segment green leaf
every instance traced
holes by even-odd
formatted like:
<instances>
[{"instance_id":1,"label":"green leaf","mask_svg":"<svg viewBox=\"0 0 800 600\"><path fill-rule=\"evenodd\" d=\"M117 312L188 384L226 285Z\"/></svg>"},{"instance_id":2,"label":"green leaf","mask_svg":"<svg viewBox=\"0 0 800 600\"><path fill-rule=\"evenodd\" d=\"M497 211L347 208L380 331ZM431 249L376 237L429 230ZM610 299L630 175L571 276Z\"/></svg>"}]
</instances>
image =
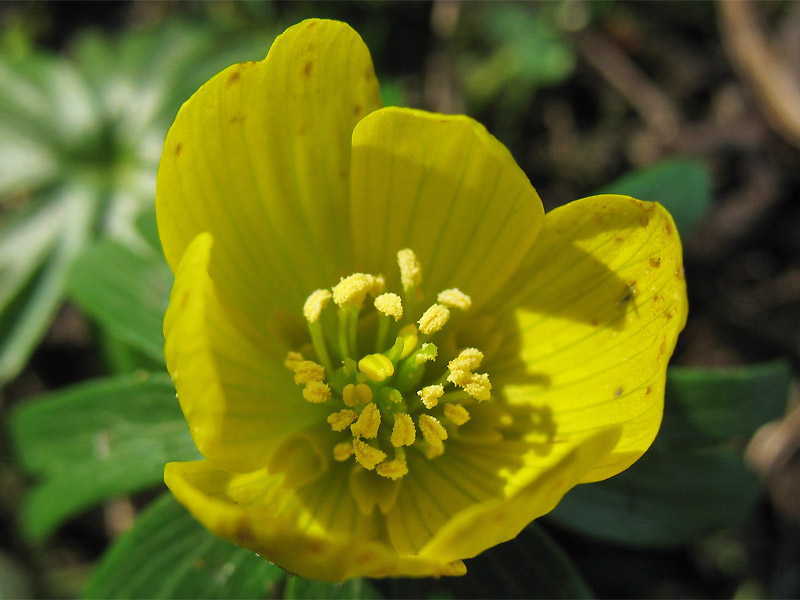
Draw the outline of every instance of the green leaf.
<instances>
[{"instance_id":1,"label":"green leaf","mask_svg":"<svg viewBox=\"0 0 800 600\"><path fill-rule=\"evenodd\" d=\"M78 259L70 272L67 284L72 299L89 315L122 340L156 360L163 361L164 338L162 332L163 317L167 307L173 276L162 256L148 247L138 252L117 242L103 240L89 247Z\"/></svg>"},{"instance_id":2,"label":"green leaf","mask_svg":"<svg viewBox=\"0 0 800 600\"><path fill-rule=\"evenodd\" d=\"M760 364L740 367L704 368L672 367L668 373L665 410L666 414L659 437L666 439L671 446L689 447L693 445L707 445L711 442L742 438L747 439L764 423L780 417L785 411L791 377L791 369L787 362L780 360Z\"/></svg>"},{"instance_id":3,"label":"green leaf","mask_svg":"<svg viewBox=\"0 0 800 600\"><path fill-rule=\"evenodd\" d=\"M634 546L672 546L692 542L716 530L740 524L746 517L760 493L759 485L744 464L739 447L763 424L783 415L788 395L789 367L781 361L752 366L721 369L674 368L669 371L662 429L650 450L628 470L606 481L576 488L570 491L548 518L565 527L602 540Z\"/></svg>"},{"instance_id":4,"label":"green leaf","mask_svg":"<svg viewBox=\"0 0 800 600\"><path fill-rule=\"evenodd\" d=\"M162 481L164 463L173 460L192 460L199 457L175 397L174 387L166 375L139 374L101 380L79 385L21 405L12 413L11 435L16 453L23 466L41 477L41 482L26 499L22 524L27 535L39 539L49 534L64 520L109 497L143 489Z\"/></svg>"},{"instance_id":5,"label":"green leaf","mask_svg":"<svg viewBox=\"0 0 800 600\"><path fill-rule=\"evenodd\" d=\"M98 197L84 188L63 186L51 191L50 195L32 205L5 226L0 233L0 385L13 378L25 365L31 353L45 332L61 301L68 268L82 247L97 209Z\"/></svg>"},{"instance_id":6,"label":"green leaf","mask_svg":"<svg viewBox=\"0 0 800 600\"><path fill-rule=\"evenodd\" d=\"M119 539L105 556L85 591L84 598L263 598L272 595L285 575L284 571L249 551L216 537L205 529L169 494L164 494L137 519L134 527Z\"/></svg>"},{"instance_id":7,"label":"green leaf","mask_svg":"<svg viewBox=\"0 0 800 600\"><path fill-rule=\"evenodd\" d=\"M710 172L706 164L700 160L684 158L677 158L664 161L626 175L603 189L601 193L630 195L641 200L659 202L671 213L681 234L688 235L696 226L711 204L712 196L712 182Z\"/></svg>"},{"instance_id":8,"label":"green leaf","mask_svg":"<svg viewBox=\"0 0 800 600\"><path fill-rule=\"evenodd\" d=\"M290 576L287 581L287 585L283 597L288 600L311 600L318 599L322 600L373 599L384 598L368 580L360 578L334 584L308 580L298 576Z\"/></svg>"}]
</instances>

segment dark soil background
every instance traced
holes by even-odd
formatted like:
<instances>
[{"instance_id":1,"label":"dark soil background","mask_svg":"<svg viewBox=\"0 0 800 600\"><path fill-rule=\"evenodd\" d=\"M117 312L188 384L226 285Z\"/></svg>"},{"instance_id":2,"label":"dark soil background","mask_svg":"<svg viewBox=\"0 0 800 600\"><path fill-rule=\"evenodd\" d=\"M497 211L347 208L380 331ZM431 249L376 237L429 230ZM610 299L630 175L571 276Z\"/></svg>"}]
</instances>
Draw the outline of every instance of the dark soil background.
<instances>
[{"instance_id":1,"label":"dark soil background","mask_svg":"<svg viewBox=\"0 0 800 600\"><path fill-rule=\"evenodd\" d=\"M465 104L456 70L458 22L476 7L471 2L303 3L277 2L268 9L286 26L307 16L329 16L347 21L363 35L375 56L380 75L395 77L412 106L445 112L468 112L506 143L539 192L547 209L590 194L628 171L674 155L702 158L712 170L714 202L700 225L683 241L691 313L672 362L690 366L742 365L783 357L800 367L800 2L658 2L574 3L579 15L592 13L571 35L577 58L574 74L560 85L538 89L514 116L492 102L474 111ZM718 564L708 564L699 550L652 553L659 567L655 572L637 573L641 553L617 548L587 548L585 540L564 534L559 537L587 575L596 592L603 597L731 597L765 593L775 572L793 573L772 586L772 595L800 597L800 420L796 411L780 426L768 431L748 450L754 468L765 480L764 502L743 531L728 537L747 576L763 586L749 589ZM0 544L34 576L35 588L73 595L113 535L114 506L105 506L67 525L49 546L32 550L23 546L14 528L12 506L0 506ZM89 326L73 307L65 306L26 371L0 395L0 417L16 400L102 374L104 368ZM56 51L64 50L74 32L91 25L112 32L176 14L193 15L208 8L190 3L159 2L79 3L54 2L0 6L0 16L13 10L35 12L42 21L39 43ZM601 565L581 562L599 552L630 565L630 579L624 583L606 580ZM10 456L0 455L0 486L24 488L24 478L12 468Z\"/></svg>"}]
</instances>

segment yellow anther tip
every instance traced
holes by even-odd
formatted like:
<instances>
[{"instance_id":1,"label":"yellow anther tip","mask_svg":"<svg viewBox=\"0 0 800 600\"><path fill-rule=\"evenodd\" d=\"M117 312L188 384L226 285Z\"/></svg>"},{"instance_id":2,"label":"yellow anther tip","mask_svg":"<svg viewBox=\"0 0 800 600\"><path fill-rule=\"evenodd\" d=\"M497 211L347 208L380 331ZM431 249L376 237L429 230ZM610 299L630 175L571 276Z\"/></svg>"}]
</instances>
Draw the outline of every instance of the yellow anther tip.
<instances>
[{"instance_id":1,"label":"yellow anther tip","mask_svg":"<svg viewBox=\"0 0 800 600\"><path fill-rule=\"evenodd\" d=\"M449 319L450 311L444 306L440 304L434 304L427 309L418 322L420 332L427 335L434 333L442 329Z\"/></svg>"},{"instance_id":2,"label":"yellow anther tip","mask_svg":"<svg viewBox=\"0 0 800 600\"><path fill-rule=\"evenodd\" d=\"M387 357L381 354L371 354L363 357L358 363L358 369L373 381L378 382L382 381L394 374L394 365Z\"/></svg>"},{"instance_id":3,"label":"yellow anther tip","mask_svg":"<svg viewBox=\"0 0 800 600\"><path fill-rule=\"evenodd\" d=\"M347 460L354 453L353 444L350 442L342 442L335 445L333 451L334 459L339 462L343 462Z\"/></svg>"},{"instance_id":4,"label":"yellow anther tip","mask_svg":"<svg viewBox=\"0 0 800 600\"><path fill-rule=\"evenodd\" d=\"M370 403L364 407L357 421L350 426L351 431L354 436L360 436L368 439L372 439L376 437L381 423L381 414L376 404Z\"/></svg>"},{"instance_id":5,"label":"yellow anther tip","mask_svg":"<svg viewBox=\"0 0 800 600\"><path fill-rule=\"evenodd\" d=\"M429 409L435 407L438 403L439 398L443 397L444 391L444 387L440 384L426 386L417 392L417 393L421 398L424 405Z\"/></svg>"},{"instance_id":6,"label":"yellow anther tip","mask_svg":"<svg viewBox=\"0 0 800 600\"><path fill-rule=\"evenodd\" d=\"M309 296L305 302L303 310L305 318L310 324L318 321L322 311L327 305L331 299L332 295L330 291L326 289L318 289Z\"/></svg>"},{"instance_id":7,"label":"yellow anther tip","mask_svg":"<svg viewBox=\"0 0 800 600\"><path fill-rule=\"evenodd\" d=\"M328 385L319 381L312 381L307 383L302 393L304 399L311 403L316 403L318 404L326 402L331 396L331 392Z\"/></svg>"},{"instance_id":8,"label":"yellow anther tip","mask_svg":"<svg viewBox=\"0 0 800 600\"><path fill-rule=\"evenodd\" d=\"M387 457L386 453L377 448L372 447L366 442L358 438L354 438L352 444L356 461L363 467L368 470L373 470L380 463L384 461Z\"/></svg>"},{"instance_id":9,"label":"yellow anther tip","mask_svg":"<svg viewBox=\"0 0 800 600\"><path fill-rule=\"evenodd\" d=\"M343 278L333 289L332 299L337 306L352 306L359 307L362 305L367 293L372 289L375 278L371 275L360 273L356 273Z\"/></svg>"},{"instance_id":10,"label":"yellow anther tip","mask_svg":"<svg viewBox=\"0 0 800 600\"><path fill-rule=\"evenodd\" d=\"M358 414L355 410L344 409L328 416L327 421L331 426L332 430L338 432L342 431L352 424L357 419Z\"/></svg>"},{"instance_id":11,"label":"yellow anther tip","mask_svg":"<svg viewBox=\"0 0 800 600\"><path fill-rule=\"evenodd\" d=\"M452 288L440 292L437 297L437 302L451 308L457 308L463 311L470 309L472 301L470 297L456 288Z\"/></svg>"},{"instance_id":12,"label":"yellow anther tip","mask_svg":"<svg viewBox=\"0 0 800 600\"><path fill-rule=\"evenodd\" d=\"M401 276L401 280L404 290L407 291L412 288L419 286L422 281L422 273L421 266L414 252L410 249L402 249L397 254L397 258Z\"/></svg>"},{"instance_id":13,"label":"yellow anther tip","mask_svg":"<svg viewBox=\"0 0 800 600\"><path fill-rule=\"evenodd\" d=\"M304 361L304 357L301 353L293 351L289 351L286 357L284 362L284 366L294 372L298 364Z\"/></svg>"},{"instance_id":14,"label":"yellow anther tip","mask_svg":"<svg viewBox=\"0 0 800 600\"><path fill-rule=\"evenodd\" d=\"M416 438L416 430L411 416L405 413L396 413L394 416L394 424L390 440L394 447L409 446L415 442Z\"/></svg>"},{"instance_id":15,"label":"yellow anther tip","mask_svg":"<svg viewBox=\"0 0 800 600\"><path fill-rule=\"evenodd\" d=\"M469 413L465 407L459 404L451 404L449 403L444 405L444 413L447 418L458 426L465 424L470 418Z\"/></svg>"},{"instance_id":16,"label":"yellow anther tip","mask_svg":"<svg viewBox=\"0 0 800 600\"><path fill-rule=\"evenodd\" d=\"M397 458L391 461L385 461L377 465L376 472L380 475L389 479L396 480L402 477L408 473L408 468L405 460Z\"/></svg>"},{"instance_id":17,"label":"yellow anther tip","mask_svg":"<svg viewBox=\"0 0 800 600\"><path fill-rule=\"evenodd\" d=\"M294 382L299 385L317 381L317 382L325 380L325 371L323 366L312 361L304 360L295 364L294 369L295 373L294 378Z\"/></svg>"},{"instance_id":18,"label":"yellow anther tip","mask_svg":"<svg viewBox=\"0 0 800 600\"><path fill-rule=\"evenodd\" d=\"M444 426L434 417L428 414L424 414L419 417L419 426L426 441L433 446L440 445L442 441L448 438L447 432Z\"/></svg>"},{"instance_id":19,"label":"yellow anther tip","mask_svg":"<svg viewBox=\"0 0 800 600\"><path fill-rule=\"evenodd\" d=\"M396 322L403 316L403 308L401 298L397 295L393 293L384 293L375 298L374 303L376 309L385 316L393 317Z\"/></svg>"}]
</instances>

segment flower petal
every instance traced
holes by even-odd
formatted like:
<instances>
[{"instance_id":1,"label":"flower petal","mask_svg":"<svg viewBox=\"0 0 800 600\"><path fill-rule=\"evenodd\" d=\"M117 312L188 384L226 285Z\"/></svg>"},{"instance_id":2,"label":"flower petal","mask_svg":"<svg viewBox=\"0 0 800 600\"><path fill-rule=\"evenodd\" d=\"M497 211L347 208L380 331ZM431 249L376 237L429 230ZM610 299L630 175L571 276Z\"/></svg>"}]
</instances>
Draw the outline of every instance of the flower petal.
<instances>
[{"instance_id":1,"label":"flower petal","mask_svg":"<svg viewBox=\"0 0 800 600\"><path fill-rule=\"evenodd\" d=\"M374 517L363 517L349 491L348 476L350 465L334 464L327 474L314 483L295 490L282 486L282 475L269 475L265 469L246 474L232 474L218 469L206 461L169 464L165 467L165 482L179 501L185 505L196 518L215 534L254 551L291 572L313 579L328 581L339 581L353 577L421 576L463 575L466 571L461 561L443 560L433 555L424 557L400 555L387 545L372 539L379 533Z\"/></svg>"},{"instance_id":2,"label":"flower petal","mask_svg":"<svg viewBox=\"0 0 800 600\"><path fill-rule=\"evenodd\" d=\"M556 440L568 440L615 424L623 425L623 434L614 451L585 477L584 482L605 479L627 468L645 452L657 433L662 415L667 363L687 317L687 303L680 242L671 216L658 204L646 203L623 196L598 196L574 202L549 213L534 249L500 299L511 312L502 348L485 363L495 386L511 404L525 404L548 409Z\"/></svg>"},{"instance_id":3,"label":"flower petal","mask_svg":"<svg viewBox=\"0 0 800 600\"><path fill-rule=\"evenodd\" d=\"M454 286L470 295L477 307L498 290L514 272L532 244L543 222L543 209L539 197L506 148L475 121L465 116L451 116L390 107L372 113L357 125L353 134L351 193L351 214L357 267L367 272L383 272L398 287L395 263L398 250L410 247L420 259L423 270L423 287L430 296Z\"/></svg>"},{"instance_id":4,"label":"flower petal","mask_svg":"<svg viewBox=\"0 0 800 600\"><path fill-rule=\"evenodd\" d=\"M592 466L612 449L619 437L619 428L613 427L599 432L575 445L565 454L561 452L557 463L546 460L541 463L532 455L526 456L527 465L510 478L504 495L473 504L456 513L436 530L432 538L419 552L420 557L435 556L442 560L470 558L493 546L513 538L532 521L552 510L568 490L575 486ZM465 453L468 462L471 458Z\"/></svg>"},{"instance_id":5,"label":"flower petal","mask_svg":"<svg viewBox=\"0 0 800 600\"><path fill-rule=\"evenodd\" d=\"M289 29L275 40L265 61L233 65L212 78L183 105L166 139L158 176L156 199L159 230L166 257L173 271L192 239L201 232L211 232L218 246L209 272L254 327L261 327L282 310L301 318L302 305L309 292L337 281L340 267L348 264L349 250L346 233L330 224L348 223L350 139L356 121L380 106L379 91L369 53L358 34L344 23L309 19Z\"/></svg>"},{"instance_id":6,"label":"flower petal","mask_svg":"<svg viewBox=\"0 0 800 600\"><path fill-rule=\"evenodd\" d=\"M255 344L242 333L242 320L236 318L236 313L222 304L207 269L212 256L212 236L206 233L198 236L188 247L178 268L164 327L166 341L165 352L168 369L176 386L180 402L196 444L203 455L229 470L245 471L264 466L276 448L286 436L324 418L325 410L303 401L288 369L284 368L276 349L266 338Z\"/></svg>"}]
</instances>

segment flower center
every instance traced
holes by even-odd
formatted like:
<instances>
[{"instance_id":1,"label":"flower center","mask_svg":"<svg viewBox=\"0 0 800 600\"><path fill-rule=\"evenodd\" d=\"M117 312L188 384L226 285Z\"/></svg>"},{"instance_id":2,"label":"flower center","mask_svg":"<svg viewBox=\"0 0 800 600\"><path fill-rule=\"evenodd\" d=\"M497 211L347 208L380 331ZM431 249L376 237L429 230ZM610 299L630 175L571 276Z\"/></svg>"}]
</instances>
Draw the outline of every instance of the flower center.
<instances>
[{"instance_id":1,"label":"flower center","mask_svg":"<svg viewBox=\"0 0 800 600\"><path fill-rule=\"evenodd\" d=\"M407 314L416 309L422 278L421 268L413 251L406 249L397 252L404 297L386 291L384 277L357 273L344 278L330 290L317 290L308 297L304 309L316 361L308 360L300 352L289 352L284 365L294 372L295 383L303 386L302 395L307 402L327 405L331 410L326 422L342 438L332 449L334 460L341 461L354 460L364 468L395 481L408 473L406 450L419 451L431 459L443 454L450 431L471 419L467 405L490 399L491 385L487 373L476 373L484 355L475 348L464 348L447 363L446 369L437 368L438 350L434 340L449 320L451 309L469 310L471 298L456 288L439 292L436 303L424 310L415 322ZM332 299L337 308L335 316L325 310ZM367 309L368 296L374 310Z\"/></svg>"}]
</instances>

